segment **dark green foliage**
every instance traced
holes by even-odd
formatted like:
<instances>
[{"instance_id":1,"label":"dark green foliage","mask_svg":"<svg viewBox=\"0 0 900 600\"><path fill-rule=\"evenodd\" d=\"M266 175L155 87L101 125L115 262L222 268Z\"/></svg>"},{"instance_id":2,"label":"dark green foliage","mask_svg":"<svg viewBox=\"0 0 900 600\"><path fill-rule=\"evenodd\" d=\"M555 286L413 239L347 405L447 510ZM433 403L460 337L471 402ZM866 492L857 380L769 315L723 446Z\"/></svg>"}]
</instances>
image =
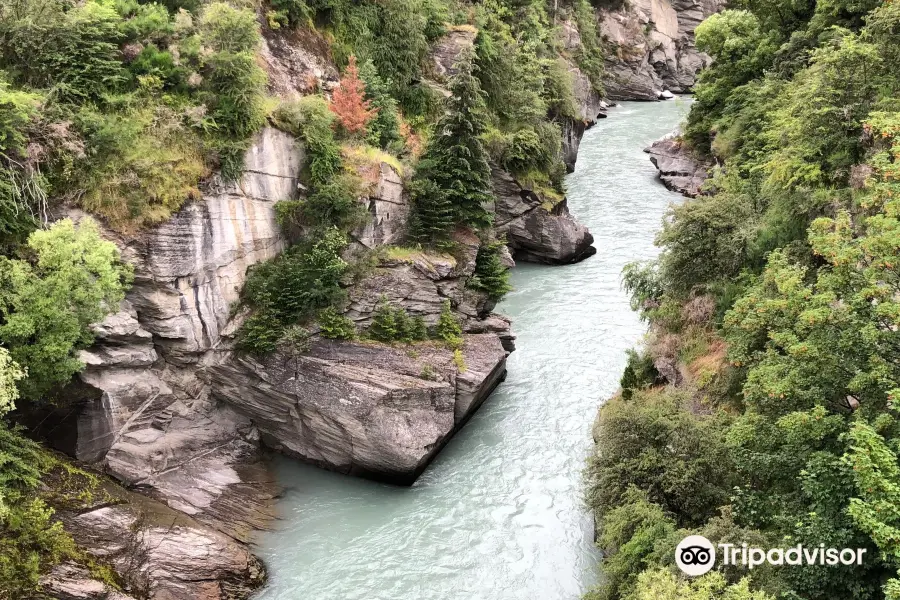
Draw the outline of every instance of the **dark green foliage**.
<instances>
[{"instance_id":1,"label":"dark green foliage","mask_svg":"<svg viewBox=\"0 0 900 600\"><path fill-rule=\"evenodd\" d=\"M597 19L590 3L586 0L575 0L573 4L575 19L581 41L581 45L576 56L576 60L581 70L588 76L594 88L601 96L605 95L602 82L604 74L604 59L602 45L597 27Z\"/></svg>"},{"instance_id":2,"label":"dark green foliage","mask_svg":"<svg viewBox=\"0 0 900 600\"><path fill-rule=\"evenodd\" d=\"M348 340L356 338L356 327L352 320L341 314L334 307L328 307L319 313L317 319L320 329L320 335L326 338Z\"/></svg>"},{"instance_id":3,"label":"dark green foliage","mask_svg":"<svg viewBox=\"0 0 900 600\"><path fill-rule=\"evenodd\" d=\"M119 29L121 18L112 8L95 2L73 5L69 11L66 3L49 0L27 0L23 2L5 2L0 5L0 67L8 70L14 82L37 88L52 88L54 97L66 101L97 100L104 92L116 89L126 80L125 71L120 60L118 45L122 36Z\"/></svg>"},{"instance_id":4,"label":"dark green foliage","mask_svg":"<svg viewBox=\"0 0 900 600\"><path fill-rule=\"evenodd\" d=\"M622 490L633 484L680 524L701 527L702 534L771 548L796 545L867 549L860 566L803 566L750 573L750 587L780 598L811 600L900 598L897 501L900 496L896 399L900 397L898 207L900 195L900 80L896 71L900 9L896 3L760 1L743 2L708 20L697 29L697 45L715 56L714 65L701 76L685 139L725 164L708 186L713 195L690 200L673 209L657 242L664 248L657 265L630 267L625 274L626 288L651 325L655 358L679 357L683 392L640 391L650 378L650 364L633 355L623 378L623 397L603 407L597 439L601 449L589 469L591 504L606 515L632 503ZM611 581L650 581L659 568L650 561L617 562L606 558ZM702 505L684 505L671 483L703 464L709 471L694 474L693 497L711 495ZM717 317L691 321L690 314L702 293ZM687 348L700 330L713 341L699 356ZM724 568L722 572L731 583L747 574ZM712 367L719 382L712 386L703 371ZM680 444L695 438L693 453ZM629 594L618 584L616 598ZM722 517L711 515L722 504ZM657 439L654 428L667 431Z\"/></svg>"},{"instance_id":5,"label":"dark green foliage","mask_svg":"<svg viewBox=\"0 0 900 600\"><path fill-rule=\"evenodd\" d=\"M377 2L370 0L355 2L348 0L310 0L307 4L315 22L328 27L333 33L335 39L332 50L339 65L345 65L350 55L355 55L363 65L370 60L389 89L407 115L425 116L434 111L434 93L420 83L429 45L443 33L447 15L446 4L435 0L388 0ZM295 21L305 14L305 6L296 2L296 8L289 7L290 18Z\"/></svg>"},{"instance_id":6,"label":"dark green foliage","mask_svg":"<svg viewBox=\"0 0 900 600\"><path fill-rule=\"evenodd\" d=\"M313 241L305 241L289 249L274 260L255 266L250 272L243 291L243 300L255 313L243 323L238 333L239 346L247 352L263 354L274 350L286 327L313 317L318 311L340 303L346 297L340 283L349 265L339 256L346 243L345 235L335 228L325 231L320 239Z\"/></svg>"},{"instance_id":7,"label":"dark green foliage","mask_svg":"<svg viewBox=\"0 0 900 600\"><path fill-rule=\"evenodd\" d=\"M301 206L302 217L304 222L321 227L335 227L346 232L365 220L367 213L363 204L359 202L360 184L357 178L345 173L335 177L327 183L316 187Z\"/></svg>"},{"instance_id":8,"label":"dark green foliage","mask_svg":"<svg viewBox=\"0 0 900 600\"><path fill-rule=\"evenodd\" d=\"M627 400L631 399L635 391L643 390L657 383L660 378L659 373L653 364L653 358L647 353L640 353L632 349L627 350L628 361L620 381L621 393L623 399Z\"/></svg>"},{"instance_id":9,"label":"dark green foliage","mask_svg":"<svg viewBox=\"0 0 900 600\"><path fill-rule=\"evenodd\" d=\"M425 340L429 337L423 317L410 315L402 306L392 306L386 297L382 296L375 311L372 323L368 330L368 334L371 338L382 342L389 343L398 341L408 343Z\"/></svg>"},{"instance_id":10,"label":"dark green foliage","mask_svg":"<svg viewBox=\"0 0 900 600\"><path fill-rule=\"evenodd\" d=\"M598 438L598 452L591 460L588 471L590 479L589 500L595 509L602 513L623 503L629 488L636 487L683 525L697 525L717 513L719 507L727 504L731 487L732 469L724 440L726 420L718 415L706 417L692 414L688 409L688 398L683 395L654 390L635 390L629 399L613 398L601 409L599 425L604 434Z\"/></svg>"},{"instance_id":11,"label":"dark green foliage","mask_svg":"<svg viewBox=\"0 0 900 600\"><path fill-rule=\"evenodd\" d=\"M478 81L472 74L472 55L463 53L456 66L458 72L451 78L450 87L451 95L447 100L445 113L435 126L435 133L418 165L416 178L427 183L419 183L413 208L416 213L414 235L423 241L433 243L450 236L443 208L448 202L452 210L454 222L474 227L485 227L491 224L490 216L483 206L492 199L489 165L480 137L485 130L483 97Z\"/></svg>"},{"instance_id":12,"label":"dark green foliage","mask_svg":"<svg viewBox=\"0 0 900 600\"><path fill-rule=\"evenodd\" d=\"M600 535L597 544L604 552L604 572L606 580L603 585L586 596L586 600L608 600L626 597L636 584L638 575L643 570L666 562L677 540L675 523L660 507L649 500L646 494L633 487L627 490L620 505L602 514L602 520L599 524Z\"/></svg>"},{"instance_id":13,"label":"dark green foliage","mask_svg":"<svg viewBox=\"0 0 900 600\"><path fill-rule=\"evenodd\" d=\"M435 337L454 349L459 349L463 344L462 330L459 322L453 313L451 305L449 300L445 300L443 304L438 323L435 328Z\"/></svg>"},{"instance_id":14,"label":"dark green foliage","mask_svg":"<svg viewBox=\"0 0 900 600\"><path fill-rule=\"evenodd\" d=\"M204 88L214 126L221 139L218 147L223 175L227 178L233 179L239 176L244 152L248 145L249 137L265 123L262 102L266 76L256 61L255 51L261 40L255 14L248 10L236 9L225 3L215 2L204 7L199 26L201 43L212 51L203 61Z\"/></svg>"},{"instance_id":15,"label":"dark green foliage","mask_svg":"<svg viewBox=\"0 0 900 600\"><path fill-rule=\"evenodd\" d=\"M502 240L485 240L480 246L476 258L475 269L472 276L467 283L467 287L486 293L490 300L496 302L502 299L512 288L509 282L509 269L502 263L501 252L505 245Z\"/></svg>"},{"instance_id":16,"label":"dark green foliage","mask_svg":"<svg viewBox=\"0 0 900 600\"><path fill-rule=\"evenodd\" d=\"M423 244L434 247L440 248L449 246L451 234L455 226L454 208L447 194L433 181L420 176L410 181L409 190L412 209L408 225L410 237Z\"/></svg>"},{"instance_id":17,"label":"dark green foliage","mask_svg":"<svg viewBox=\"0 0 900 600\"><path fill-rule=\"evenodd\" d=\"M64 559L73 559L79 557L73 541L63 529L62 524L52 518L52 511L35 493L43 473L51 465L48 457L35 443L23 436L21 432L10 429L0 421L0 594L10 598L34 597L40 576Z\"/></svg>"},{"instance_id":18,"label":"dark green foliage","mask_svg":"<svg viewBox=\"0 0 900 600\"><path fill-rule=\"evenodd\" d=\"M373 63L371 60L364 62L359 71L360 75L365 84L366 97L371 103L371 107L378 110L373 120L367 125L368 140L372 145L385 149L399 150L402 146L402 141L399 129L400 125L397 102L390 94L390 90L385 80L380 77Z\"/></svg>"}]
</instances>

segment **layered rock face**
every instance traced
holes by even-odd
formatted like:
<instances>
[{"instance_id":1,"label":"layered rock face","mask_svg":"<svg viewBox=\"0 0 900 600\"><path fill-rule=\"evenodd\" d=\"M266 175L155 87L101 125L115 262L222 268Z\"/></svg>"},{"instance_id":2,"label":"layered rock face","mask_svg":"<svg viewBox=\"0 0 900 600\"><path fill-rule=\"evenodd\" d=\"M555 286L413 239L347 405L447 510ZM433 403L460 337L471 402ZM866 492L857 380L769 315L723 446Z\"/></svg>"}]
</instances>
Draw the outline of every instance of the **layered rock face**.
<instances>
[{"instance_id":1,"label":"layered rock face","mask_svg":"<svg viewBox=\"0 0 900 600\"><path fill-rule=\"evenodd\" d=\"M240 554L245 562L253 558L234 539L244 540L271 518L271 500L276 490L260 460L258 434L250 419L213 399L200 375L210 360L238 299L249 265L274 257L284 246L273 212L274 201L296 197L302 152L291 137L269 127L260 133L245 157L245 173L240 181L232 184L214 183L200 201L190 203L165 223L130 240L107 233L120 246L124 258L135 265L135 284L120 309L95 327L96 343L81 355L86 365L80 379L98 393L84 404L77 418L76 457L103 470L193 519L181 529L141 530L138 516L121 507L76 515L71 522L77 531L81 521L95 518L82 529L101 532L109 538L76 540L100 552L132 531L141 538L133 544L169 549L157 558L172 557L171 571L152 566L154 553L140 552L133 565L118 565L153 574L146 586L175 590L158 598L225 598L234 596L215 581L231 578L248 589L255 584L239 573L226 576L216 570L230 561L221 552ZM177 587L179 580L208 582L201 588Z\"/></svg>"},{"instance_id":2,"label":"layered rock face","mask_svg":"<svg viewBox=\"0 0 900 600\"><path fill-rule=\"evenodd\" d=\"M559 30L559 36L563 49L563 58L566 63L572 82L577 118L564 118L562 125L563 138L562 143L562 149L563 159L569 172L573 172L577 156L580 142L585 131L593 125L599 118L605 118L606 104L585 73L584 74L570 57L575 55L582 47L581 37L576 24L570 21L563 21Z\"/></svg>"},{"instance_id":3,"label":"layered rock face","mask_svg":"<svg viewBox=\"0 0 900 600\"><path fill-rule=\"evenodd\" d=\"M632 0L613 10L603 9L599 11L601 35L615 50L607 56L605 88L609 98L615 100L654 100L667 97L665 92L681 93L690 91L699 70L710 63L709 56L698 51L694 43L694 30L701 21L724 7L725 0Z\"/></svg>"},{"instance_id":4,"label":"layered rock face","mask_svg":"<svg viewBox=\"0 0 900 600\"><path fill-rule=\"evenodd\" d=\"M713 165L708 162L697 159L673 134L655 142L645 150L650 156L650 160L659 171L659 178L667 188L689 197L695 197L701 193L702 186L708 177L709 172Z\"/></svg>"},{"instance_id":5,"label":"layered rock face","mask_svg":"<svg viewBox=\"0 0 900 600\"><path fill-rule=\"evenodd\" d=\"M411 484L450 437L504 378L506 353L496 333L466 335L461 354L464 367L458 365L451 350L437 343L417 344L413 353L401 347L318 340L307 354L276 353L259 362L244 356L211 368L214 393L250 416L260 429L264 443L278 451L328 469L405 485Z\"/></svg>"},{"instance_id":6,"label":"layered rock face","mask_svg":"<svg viewBox=\"0 0 900 600\"><path fill-rule=\"evenodd\" d=\"M484 296L464 287L473 270L479 241L472 233L458 232L459 256L388 256L372 274L350 289L348 314L364 328L382 296L435 324L445 299L476 333L467 335L461 358L468 365L461 371L450 350L429 346L418 363L390 346L321 342L288 369L285 357L276 354L260 364L230 352L230 334L238 327L233 315L249 266L275 256L285 245L274 218L274 202L296 197L303 156L292 137L271 128L262 132L245 158L245 174L238 184L216 184L200 201L187 205L169 221L135 239L116 238L126 259L135 264L136 282L120 310L95 327L96 343L81 355L87 366L80 379L99 392L79 413L75 455L185 513L240 539L267 520L271 490L257 484L267 476L258 464L259 443L331 468L410 484L460 422L479 405L505 374L505 356L513 348L508 322L498 317L485 318L491 307ZM400 241L410 211L399 174L386 164L379 164L364 202L372 217L353 233L355 246L370 250ZM326 415L307 427L293 429L273 426L267 412ZM329 423L355 420L365 406L369 428L358 437L351 426L342 438L331 434ZM274 387L276 364L291 373L309 370L309 380L286 379ZM314 397L323 404L307 408L299 399ZM293 394L294 409L285 408L284 397ZM346 366L365 354L356 370ZM345 398L359 398L359 405L346 405ZM410 426L405 434L396 427L404 421Z\"/></svg>"},{"instance_id":7,"label":"layered rock face","mask_svg":"<svg viewBox=\"0 0 900 600\"><path fill-rule=\"evenodd\" d=\"M111 565L122 578L126 595L93 578L87 570L72 563L63 563L41 579L43 590L60 599L130 600L134 597L164 600L214 600L246 597L265 580L264 566L243 546L230 537L156 501L123 490L108 483L92 503L76 510L57 506L56 514L79 546Z\"/></svg>"},{"instance_id":8,"label":"layered rock face","mask_svg":"<svg viewBox=\"0 0 900 600\"><path fill-rule=\"evenodd\" d=\"M499 234L504 234L516 260L549 264L565 264L577 262L595 254L597 249L592 246L594 236L569 213L565 199L554 204L543 198L535 191L525 188L509 174L495 168L492 173L494 193L496 198L495 211L495 228Z\"/></svg>"}]
</instances>

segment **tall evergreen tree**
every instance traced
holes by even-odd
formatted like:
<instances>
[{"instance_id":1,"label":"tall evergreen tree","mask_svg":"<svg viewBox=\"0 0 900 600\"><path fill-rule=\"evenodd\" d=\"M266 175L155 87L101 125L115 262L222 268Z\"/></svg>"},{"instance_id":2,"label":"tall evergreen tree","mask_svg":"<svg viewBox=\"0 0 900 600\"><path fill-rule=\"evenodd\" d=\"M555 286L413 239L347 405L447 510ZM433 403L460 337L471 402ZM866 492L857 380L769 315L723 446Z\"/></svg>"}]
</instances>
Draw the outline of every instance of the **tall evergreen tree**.
<instances>
[{"instance_id":1,"label":"tall evergreen tree","mask_svg":"<svg viewBox=\"0 0 900 600\"><path fill-rule=\"evenodd\" d=\"M415 210L413 235L423 242L432 243L448 237L454 223L477 227L490 226L491 216L482 205L492 199L488 158L479 138L486 128L483 94L478 81L473 74L473 52L464 50L455 66L456 72L450 80L450 97L446 100L445 113L436 125L434 134L419 164L416 179L429 183L420 185L414 201ZM446 211L449 206L453 222L448 224Z\"/></svg>"},{"instance_id":2,"label":"tall evergreen tree","mask_svg":"<svg viewBox=\"0 0 900 600\"><path fill-rule=\"evenodd\" d=\"M467 285L469 288L485 292L489 299L496 302L502 299L512 288L509 282L509 269L502 263L501 252L504 245L503 241L487 239L483 240L476 257L475 270Z\"/></svg>"}]
</instances>

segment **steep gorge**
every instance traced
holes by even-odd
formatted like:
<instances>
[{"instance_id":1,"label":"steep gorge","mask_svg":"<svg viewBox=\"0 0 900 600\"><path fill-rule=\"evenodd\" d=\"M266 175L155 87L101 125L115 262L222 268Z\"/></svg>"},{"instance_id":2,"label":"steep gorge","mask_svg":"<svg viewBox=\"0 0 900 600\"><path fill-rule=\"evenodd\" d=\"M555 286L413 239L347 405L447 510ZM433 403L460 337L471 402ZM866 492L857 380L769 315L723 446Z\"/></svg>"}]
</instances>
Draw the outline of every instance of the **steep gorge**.
<instances>
[{"instance_id":1,"label":"steep gorge","mask_svg":"<svg viewBox=\"0 0 900 600\"><path fill-rule=\"evenodd\" d=\"M214 176L199 199L187 203L167 221L133 234L103 230L136 270L135 284L118 311L95 326L96 343L80 355L85 364L76 408L46 420L33 432L151 499L114 491L115 503L61 517L80 545L109 558L137 597L182 598L242 597L263 579L261 567L243 546L252 530L267 526L276 489L261 452L265 447L332 470L409 485L505 376L505 360L515 346L508 319L492 313L493 303L464 285L472 275L479 240L464 230L455 234L462 255L451 257L426 252L380 257L374 270L350 287L347 316L361 327L369 324L381 296L434 325L447 299L463 325L462 369L452 351L434 345L412 352L390 346L319 339L304 354L277 353L261 360L234 352L234 332L245 315L235 310L249 267L278 255L288 244L275 219L274 203L303 195L300 174L307 159L302 142L268 125L256 137L245 155L243 175L233 184ZM686 91L705 59L695 53L689 38L698 16L716 7L672 5L662 2L598 13L599 24L617 51L608 57L607 98L612 99L657 99L664 90ZM569 211L567 204L495 167L493 174L495 227L506 238L512 260L550 264L574 263L595 254L592 235ZM267 30L262 56L267 66L270 92L285 97L334 86L338 72L318 35L282 34ZM361 200L370 218L353 232L351 251L374 251L401 241L410 209L402 172L382 161L367 195ZM584 130L602 117L607 105L575 63L566 56L579 118L566 118L562 125L564 162L573 169ZM45 586L63 597L116 597L83 572L64 565L45 579ZM451 33L435 51L436 80L449 70L460 48L473 42L474 34ZM566 52L577 52L580 42L575 24L563 23ZM70 207L58 214L79 220L84 212Z\"/></svg>"}]
</instances>

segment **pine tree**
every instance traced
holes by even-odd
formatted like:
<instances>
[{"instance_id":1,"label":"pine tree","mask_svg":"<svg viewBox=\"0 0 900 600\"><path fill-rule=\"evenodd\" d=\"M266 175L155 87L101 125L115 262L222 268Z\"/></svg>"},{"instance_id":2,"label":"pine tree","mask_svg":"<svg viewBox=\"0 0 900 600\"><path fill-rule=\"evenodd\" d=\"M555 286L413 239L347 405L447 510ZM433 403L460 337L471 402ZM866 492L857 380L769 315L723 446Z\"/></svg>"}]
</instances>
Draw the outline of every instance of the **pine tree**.
<instances>
[{"instance_id":1,"label":"pine tree","mask_svg":"<svg viewBox=\"0 0 900 600\"><path fill-rule=\"evenodd\" d=\"M373 320L369 330L369 335L376 340L388 343L397 340L400 334L396 317L396 312L385 296L381 296L374 314Z\"/></svg>"},{"instance_id":2,"label":"pine tree","mask_svg":"<svg viewBox=\"0 0 900 600\"><path fill-rule=\"evenodd\" d=\"M441 247L449 244L450 237L455 225L454 208L447 194L434 181L421 177L415 177L409 187L412 209L409 222L410 237L420 243L430 246Z\"/></svg>"},{"instance_id":3,"label":"pine tree","mask_svg":"<svg viewBox=\"0 0 900 600\"><path fill-rule=\"evenodd\" d=\"M513 288L509 283L509 270L503 263L501 259L502 241L494 240L487 240L482 242L477 254L474 273L467 285L469 288L485 292L491 301L498 301Z\"/></svg>"},{"instance_id":4,"label":"pine tree","mask_svg":"<svg viewBox=\"0 0 900 600\"><path fill-rule=\"evenodd\" d=\"M376 116L378 109L372 109L370 100L365 99L365 83L360 79L355 56L351 55L343 76L333 93L330 108L337 116L343 128L347 133L352 134L365 130L367 124Z\"/></svg>"},{"instance_id":5,"label":"pine tree","mask_svg":"<svg viewBox=\"0 0 900 600\"><path fill-rule=\"evenodd\" d=\"M446 100L445 113L436 125L434 134L418 166L417 179L428 183L420 183L414 202L415 209L413 236L426 243L433 243L448 239L453 226L458 223L474 227L490 226L491 217L483 205L492 200L489 163L480 138L485 129L484 98L478 81L473 74L473 52L465 51L455 66L456 72L450 81L451 96Z\"/></svg>"},{"instance_id":6,"label":"pine tree","mask_svg":"<svg viewBox=\"0 0 900 600\"><path fill-rule=\"evenodd\" d=\"M449 346L456 349L460 348L463 342L462 335L462 330L459 322L454 315L449 300L444 300L438 323L435 328L435 334L437 338L442 340Z\"/></svg>"}]
</instances>

